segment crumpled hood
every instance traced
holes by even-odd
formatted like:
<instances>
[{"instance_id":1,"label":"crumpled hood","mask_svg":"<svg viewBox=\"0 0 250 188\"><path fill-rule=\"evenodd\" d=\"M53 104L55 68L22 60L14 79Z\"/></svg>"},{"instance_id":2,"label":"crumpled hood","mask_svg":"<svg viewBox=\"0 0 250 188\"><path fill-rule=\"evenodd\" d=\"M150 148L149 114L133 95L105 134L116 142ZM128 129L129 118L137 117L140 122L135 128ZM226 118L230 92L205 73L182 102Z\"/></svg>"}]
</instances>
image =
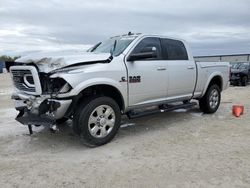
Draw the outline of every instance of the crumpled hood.
<instances>
[{"instance_id":1,"label":"crumpled hood","mask_svg":"<svg viewBox=\"0 0 250 188\"><path fill-rule=\"evenodd\" d=\"M71 51L69 52L63 51L65 52L46 52L31 54L17 59L15 62L24 63L33 63L37 65L39 69L39 71L47 73L52 71L58 69L72 65L78 63L82 63L83 65L85 61L87 63L89 62L93 62L104 61L110 58L110 53L100 53L80 52L75 52Z\"/></svg>"}]
</instances>

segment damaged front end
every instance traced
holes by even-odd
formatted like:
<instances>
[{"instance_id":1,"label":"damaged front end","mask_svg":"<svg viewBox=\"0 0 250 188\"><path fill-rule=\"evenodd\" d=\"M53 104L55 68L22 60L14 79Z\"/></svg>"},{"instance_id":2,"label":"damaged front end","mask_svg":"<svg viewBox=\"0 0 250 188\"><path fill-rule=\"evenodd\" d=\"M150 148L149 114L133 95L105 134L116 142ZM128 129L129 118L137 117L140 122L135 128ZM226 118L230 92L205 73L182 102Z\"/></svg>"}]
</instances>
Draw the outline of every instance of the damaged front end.
<instances>
[{"instance_id":1,"label":"damaged front end","mask_svg":"<svg viewBox=\"0 0 250 188\"><path fill-rule=\"evenodd\" d=\"M24 66L12 66L10 69L12 77L13 82L16 89L16 93L13 93L12 98L15 102L15 107L19 112L16 118L17 121L25 125L41 125L48 126L51 128L55 127L56 123L56 120L60 119L64 117L72 101L70 98L66 99L61 99L57 98L58 94L68 93L73 88L64 79L60 78L51 78L49 73L39 73L36 67L31 65L26 65Z\"/></svg>"},{"instance_id":2,"label":"damaged front end","mask_svg":"<svg viewBox=\"0 0 250 188\"><path fill-rule=\"evenodd\" d=\"M16 118L16 120L25 125L39 125L50 126L50 127L56 124L56 120L63 118L66 112L72 101L71 99L69 100L58 100L45 97L35 97L22 94L13 94L11 98L15 100L15 107L19 112L19 113Z\"/></svg>"},{"instance_id":3,"label":"damaged front end","mask_svg":"<svg viewBox=\"0 0 250 188\"><path fill-rule=\"evenodd\" d=\"M43 125L51 127L55 127L57 121L67 118L71 118L72 114L72 104L76 105L73 101L75 95L70 93L73 88L72 83L77 82L77 78L73 76L72 81L70 75L75 75L84 73L81 67L86 67L101 63L104 64L109 63L112 59L109 53L101 53L97 54L91 53L79 53L75 54L67 53L42 53L31 55L17 59L14 66L10 67L10 71L14 85L16 90L12 97L15 102L15 106L19 113L16 120L25 125ZM71 79L72 82L68 83Z\"/></svg>"}]
</instances>

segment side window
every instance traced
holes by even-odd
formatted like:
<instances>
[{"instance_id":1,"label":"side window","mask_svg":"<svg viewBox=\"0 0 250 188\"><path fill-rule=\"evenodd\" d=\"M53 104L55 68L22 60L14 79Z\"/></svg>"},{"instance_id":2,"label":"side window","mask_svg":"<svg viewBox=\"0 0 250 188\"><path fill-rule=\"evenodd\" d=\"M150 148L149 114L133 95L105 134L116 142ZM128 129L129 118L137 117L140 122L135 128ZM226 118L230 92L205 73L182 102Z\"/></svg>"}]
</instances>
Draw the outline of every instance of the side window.
<instances>
[{"instance_id":1,"label":"side window","mask_svg":"<svg viewBox=\"0 0 250 188\"><path fill-rule=\"evenodd\" d=\"M161 49L161 45L160 40L159 38L151 37L147 37L149 38L145 38L140 41L134 49L133 48L132 54L136 53L140 53L144 52L145 48L150 47L154 47L156 48L157 56L157 57L152 59L156 60L155 59L159 60L162 59L161 54L162 54ZM148 60L150 60L149 58Z\"/></svg>"},{"instance_id":2,"label":"side window","mask_svg":"<svg viewBox=\"0 0 250 188\"><path fill-rule=\"evenodd\" d=\"M188 55L184 44L180 41L169 39L161 39L163 50L163 56L164 60L188 60Z\"/></svg>"}]
</instances>

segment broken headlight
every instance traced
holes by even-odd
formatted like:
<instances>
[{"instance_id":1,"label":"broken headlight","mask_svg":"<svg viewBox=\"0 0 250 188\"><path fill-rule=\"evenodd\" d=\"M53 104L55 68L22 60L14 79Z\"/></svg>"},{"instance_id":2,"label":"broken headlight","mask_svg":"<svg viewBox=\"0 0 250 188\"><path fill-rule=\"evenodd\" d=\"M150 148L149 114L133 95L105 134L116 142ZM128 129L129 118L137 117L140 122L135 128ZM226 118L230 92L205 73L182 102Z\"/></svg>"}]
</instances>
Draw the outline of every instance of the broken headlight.
<instances>
[{"instance_id":1,"label":"broken headlight","mask_svg":"<svg viewBox=\"0 0 250 188\"><path fill-rule=\"evenodd\" d=\"M72 88L69 83L68 83L62 78L52 78L48 79L50 80L50 92L53 93L65 93L69 92Z\"/></svg>"},{"instance_id":2,"label":"broken headlight","mask_svg":"<svg viewBox=\"0 0 250 188\"><path fill-rule=\"evenodd\" d=\"M72 88L73 87L62 78L57 77L55 78L50 78L46 76L45 75L41 81L42 89L44 94L60 94L70 92Z\"/></svg>"},{"instance_id":3,"label":"broken headlight","mask_svg":"<svg viewBox=\"0 0 250 188\"><path fill-rule=\"evenodd\" d=\"M73 88L69 85L71 84L66 83L60 90L59 93L66 93L68 92Z\"/></svg>"}]
</instances>

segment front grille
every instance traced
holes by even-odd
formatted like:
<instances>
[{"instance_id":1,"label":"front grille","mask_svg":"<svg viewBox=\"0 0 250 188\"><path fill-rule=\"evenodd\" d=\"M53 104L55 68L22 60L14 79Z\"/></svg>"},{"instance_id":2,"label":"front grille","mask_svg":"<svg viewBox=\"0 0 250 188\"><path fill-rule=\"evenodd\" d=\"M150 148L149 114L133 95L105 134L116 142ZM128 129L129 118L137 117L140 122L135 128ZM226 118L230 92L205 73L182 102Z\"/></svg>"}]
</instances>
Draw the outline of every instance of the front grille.
<instances>
[{"instance_id":1,"label":"front grille","mask_svg":"<svg viewBox=\"0 0 250 188\"><path fill-rule=\"evenodd\" d=\"M11 72L14 85L17 89L25 92L29 94L41 94L41 87L40 82L37 71L35 68L36 67L28 66L12 66L10 70Z\"/></svg>"},{"instance_id":2,"label":"front grille","mask_svg":"<svg viewBox=\"0 0 250 188\"><path fill-rule=\"evenodd\" d=\"M13 76L13 79L15 87L20 90L31 92L35 92L36 90L35 91L35 86L31 86L26 83L25 83L24 79L26 78L24 77L28 77L30 81L32 81L34 85L34 81L32 76L29 75L33 75L32 74L30 70L12 70L11 72ZM28 75L30 76L27 76Z\"/></svg>"}]
</instances>

